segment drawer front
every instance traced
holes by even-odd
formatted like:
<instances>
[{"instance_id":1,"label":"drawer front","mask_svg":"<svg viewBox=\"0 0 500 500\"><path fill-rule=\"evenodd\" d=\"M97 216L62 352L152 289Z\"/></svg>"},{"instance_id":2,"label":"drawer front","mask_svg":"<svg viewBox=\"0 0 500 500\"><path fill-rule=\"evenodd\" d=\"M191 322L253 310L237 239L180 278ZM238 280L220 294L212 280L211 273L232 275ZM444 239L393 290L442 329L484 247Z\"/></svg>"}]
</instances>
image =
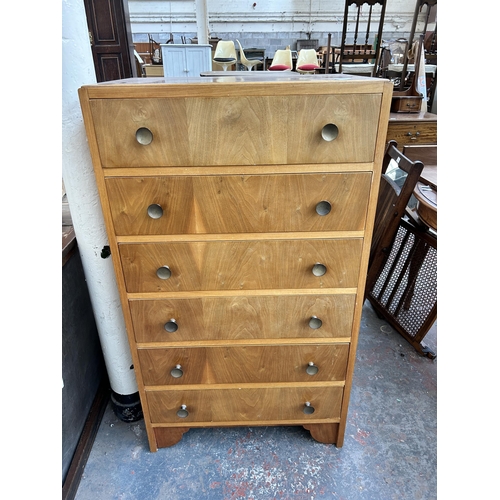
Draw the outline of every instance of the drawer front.
<instances>
[{"instance_id":1,"label":"drawer front","mask_svg":"<svg viewBox=\"0 0 500 500\"><path fill-rule=\"evenodd\" d=\"M152 423L164 423L189 424L189 422L205 422L210 423L266 421L274 422L285 421L312 421L320 419L339 419L343 392L343 387L330 386L324 387L307 386L301 387L222 389L213 389L162 391L147 391L147 399ZM182 405L186 405L187 416L181 417L176 414ZM303 413L306 401L314 409L314 413Z\"/></svg>"},{"instance_id":2,"label":"drawer front","mask_svg":"<svg viewBox=\"0 0 500 500\"><path fill-rule=\"evenodd\" d=\"M268 232L346 230L364 230L372 174L368 172L363 173L249 176L244 175L210 176L126 177L106 179L115 231L119 235L150 235L171 234ZM150 206L158 212L150 214Z\"/></svg>"},{"instance_id":3,"label":"drawer front","mask_svg":"<svg viewBox=\"0 0 500 500\"><path fill-rule=\"evenodd\" d=\"M350 338L355 301L355 294L350 295L313 295L267 296L206 297L191 299L136 300L129 301L136 341L140 343L151 342L177 342L197 340L211 340L301 338L328 338L337 337Z\"/></svg>"},{"instance_id":4,"label":"drawer front","mask_svg":"<svg viewBox=\"0 0 500 500\"><path fill-rule=\"evenodd\" d=\"M341 95L256 96L202 98L118 99L93 99L90 103L102 167L202 166L219 165L247 165L358 162L373 162L382 94L347 94Z\"/></svg>"},{"instance_id":5,"label":"drawer front","mask_svg":"<svg viewBox=\"0 0 500 500\"><path fill-rule=\"evenodd\" d=\"M395 140L400 148L404 145L415 144L437 144L437 122L419 123L393 123L389 122L387 137L387 142L391 140Z\"/></svg>"},{"instance_id":6,"label":"drawer front","mask_svg":"<svg viewBox=\"0 0 500 500\"><path fill-rule=\"evenodd\" d=\"M153 349L139 349L138 353L144 384L152 386L167 385L246 383L339 381L345 379L349 344L337 345L263 346L212 347Z\"/></svg>"},{"instance_id":7,"label":"drawer front","mask_svg":"<svg viewBox=\"0 0 500 500\"><path fill-rule=\"evenodd\" d=\"M363 241L360 237L351 239L219 241L128 244L119 244L127 292L139 292L217 290L243 290L357 287L361 253Z\"/></svg>"}]
</instances>

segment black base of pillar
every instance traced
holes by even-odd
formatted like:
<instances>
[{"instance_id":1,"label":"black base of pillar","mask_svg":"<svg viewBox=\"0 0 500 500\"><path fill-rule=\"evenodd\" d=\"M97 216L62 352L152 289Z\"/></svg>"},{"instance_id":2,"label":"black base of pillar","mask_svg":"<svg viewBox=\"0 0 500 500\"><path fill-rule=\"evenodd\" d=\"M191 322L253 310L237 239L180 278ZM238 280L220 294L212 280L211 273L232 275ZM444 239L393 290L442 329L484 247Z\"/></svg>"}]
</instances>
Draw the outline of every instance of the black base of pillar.
<instances>
[{"instance_id":1,"label":"black base of pillar","mask_svg":"<svg viewBox=\"0 0 500 500\"><path fill-rule=\"evenodd\" d=\"M139 394L138 392L130 395L124 395L118 394L111 390L111 402L113 411L119 419L125 422L134 422L143 418L142 406L141 406Z\"/></svg>"}]
</instances>

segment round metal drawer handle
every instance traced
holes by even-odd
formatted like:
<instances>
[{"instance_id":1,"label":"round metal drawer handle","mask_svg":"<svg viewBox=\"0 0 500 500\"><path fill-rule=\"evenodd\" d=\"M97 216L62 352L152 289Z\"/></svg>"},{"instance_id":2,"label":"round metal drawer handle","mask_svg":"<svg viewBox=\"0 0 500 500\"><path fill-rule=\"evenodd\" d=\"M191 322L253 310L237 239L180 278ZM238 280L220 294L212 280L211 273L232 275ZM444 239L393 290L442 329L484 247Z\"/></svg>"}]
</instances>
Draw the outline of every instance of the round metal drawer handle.
<instances>
[{"instance_id":1,"label":"round metal drawer handle","mask_svg":"<svg viewBox=\"0 0 500 500\"><path fill-rule=\"evenodd\" d=\"M157 277L161 279L166 280L170 278L171 276L171 272L169 267L167 266L161 266L156 272Z\"/></svg>"},{"instance_id":2,"label":"round metal drawer handle","mask_svg":"<svg viewBox=\"0 0 500 500\"><path fill-rule=\"evenodd\" d=\"M136 132L136 139L139 144L144 145L148 145L152 142L153 138L153 134L152 133L149 129L145 127L140 127Z\"/></svg>"},{"instance_id":3,"label":"round metal drawer handle","mask_svg":"<svg viewBox=\"0 0 500 500\"><path fill-rule=\"evenodd\" d=\"M327 270L326 266L320 263L317 263L313 266L312 271L313 275L317 277L320 277L326 274Z\"/></svg>"},{"instance_id":4,"label":"round metal drawer handle","mask_svg":"<svg viewBox=\"0 0 500 500\"><path fill-rule=\"evenodd\" d=\"M187 410L187 406L183 404L177 412L177 416L181 418L186 418L189 414L189 412Z\"/></svg>"},{"instance_id":5,"label":"round metal drawer handle","mask_svg":"<svg viewBox=\"0 0 500 500\"><path fill-rule=\"evenodd\" d=\"M181 367L182 366L178 364L175 368L172 369L170 373L172 377L177 378L178 378L182 377L184 373Z\"/></svg>"},{"instance_id":6,"label":"round metal drawer handle","mask_svg":"<svg viewBox=\"0 0 500 500\"><path fill-rule=\"evenodd\" d=\"M178 330L178 326L176 320L173 318L166 323L165 322L164 328L167 332L172 333L177 331Z\"/></svg>"},{"instance_id":7,"label":"round metal drawer handle","mask_svg":"<svg viewBox=\"0 0 500 500\"><path fill-rule=\"evenodd\" d=\"M163 211L162 207L158 204L152 204L148 206L147 212L148 216L152 219L158 219L162 217L163 215Z\"/></svg>"},{"instance_id":8,"label":"round metal drawer handle","mask_svg":"<svg viewBox=\"0 0 500 500\"><path fill-rule=\"evenodd\" d=\"M339 131L338 127L334 124L330 123L325 125L322 129L321 134L322 137L324 141L330 142L334 140L338 137Z\"/></svg>"},{"instance_id":9,"label":"round metal drawer handle","mask_svg":"<svg viewBox=\"0 0 500 500\"><path fill-rule=\"evenodd\" d=\"M309 327L312 329L317 329L321 328L322 324L322 320L315 316L312 316L309 321Z\"/></svg>"},{"instance_id":10,"label":"round metal drawer handle","mask_svg":"<svg viewBox=\"0 0 500 500\"><path fill-rule=\"evenodd\" d=\"M321 201L317 204L315 209L317 214L321 216L324 216L330 213L332 207L330 202L329 202L325 200Z\"/></svg>"},{"instance_id":11,"label":"round metal drawer handle","mask_svg":"<svg viewBox=\"0 0 500 500\"><path fill-rule=\"evenodd\" d=\"M306 414L310 414L314 413L315 409L311 404L310 402L306 402L304 406L303 411Z\"/></svg>"},{"instance_id":12,"label":"round metal drawer handle","mask_svg":"<svg viewBox=\"0 0 500 500\"><path fill-rule=\"evenodd\" d=\"M307 367L306 369L306 373L309 375L315 375L318 373L319 369L313 362L309 362Z\"/></svg>"}]
</instances>

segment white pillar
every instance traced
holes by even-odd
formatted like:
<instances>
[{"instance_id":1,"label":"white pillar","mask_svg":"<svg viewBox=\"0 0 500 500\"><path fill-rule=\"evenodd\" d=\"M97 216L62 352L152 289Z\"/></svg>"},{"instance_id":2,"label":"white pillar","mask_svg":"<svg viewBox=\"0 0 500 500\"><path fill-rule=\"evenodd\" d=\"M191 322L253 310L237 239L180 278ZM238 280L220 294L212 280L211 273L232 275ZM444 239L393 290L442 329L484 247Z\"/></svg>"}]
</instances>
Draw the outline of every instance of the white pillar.
<instances>
[{"instance_id":1,"label":"white pillar","mask_svg":"<svg viewBox=\"0 0 500 500\"><path fill-rule=\"evenodd\" d=\"M108 242L100 203L77 92L82 85L96 83L96 79L89 39L84 2L80 0L63 0L62 21L62 173L76 237L85 275L111 388L118 395L130 395L138 392L127 335L111 258L101 259L101 250Z\"/></svg>"},{"instance_id":2,"label":"white pillar","mask_svg":"<svg viewBox=\"0 0 500 500\"><path fill-rule=\"evenodd\" d=\"M200 44L208 44L208 38L209 28L208 15L207 0L195 0L196 4L197 35L199 45Z\"/></svg>"}]
</instances>

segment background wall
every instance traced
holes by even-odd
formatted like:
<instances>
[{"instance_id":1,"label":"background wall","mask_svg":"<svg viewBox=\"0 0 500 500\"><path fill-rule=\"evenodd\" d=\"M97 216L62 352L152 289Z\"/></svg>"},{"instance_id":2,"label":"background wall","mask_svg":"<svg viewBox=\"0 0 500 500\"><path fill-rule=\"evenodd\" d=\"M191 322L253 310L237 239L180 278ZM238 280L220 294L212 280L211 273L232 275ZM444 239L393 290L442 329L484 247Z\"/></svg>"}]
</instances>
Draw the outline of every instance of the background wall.
<instances>
[{"instance_id":1,"label":"background wall","mask_svg":"<svg viewBox=\"0 0 500 500\"><path fill-rule=\"evenodd\" d=\"M343 20L344 0L275 0L270 2L241 0L207 0L210 36L226 39L239 39L244 47L266 48L266 56L271 57L277 49L290 45L291 49L295 51L297 40L318 40L318 46L327 46L328 34L332 35L332 45L340 45ZM148 42L149 33L157 43L165 43L173 33L174 43L181 43L181 36L185 37L188 44L196 35L196 0L129 0L129 8L133 43ZM409 36L416 3L415 0L387 0L383 40L389 40ZM423 28L423 21L427 7L425 7L416 31ZM434 29L434 24L429 24L428 30ZM364 5L364 10L368 11L368 6Z\"/></svg>"}]
</instances>

